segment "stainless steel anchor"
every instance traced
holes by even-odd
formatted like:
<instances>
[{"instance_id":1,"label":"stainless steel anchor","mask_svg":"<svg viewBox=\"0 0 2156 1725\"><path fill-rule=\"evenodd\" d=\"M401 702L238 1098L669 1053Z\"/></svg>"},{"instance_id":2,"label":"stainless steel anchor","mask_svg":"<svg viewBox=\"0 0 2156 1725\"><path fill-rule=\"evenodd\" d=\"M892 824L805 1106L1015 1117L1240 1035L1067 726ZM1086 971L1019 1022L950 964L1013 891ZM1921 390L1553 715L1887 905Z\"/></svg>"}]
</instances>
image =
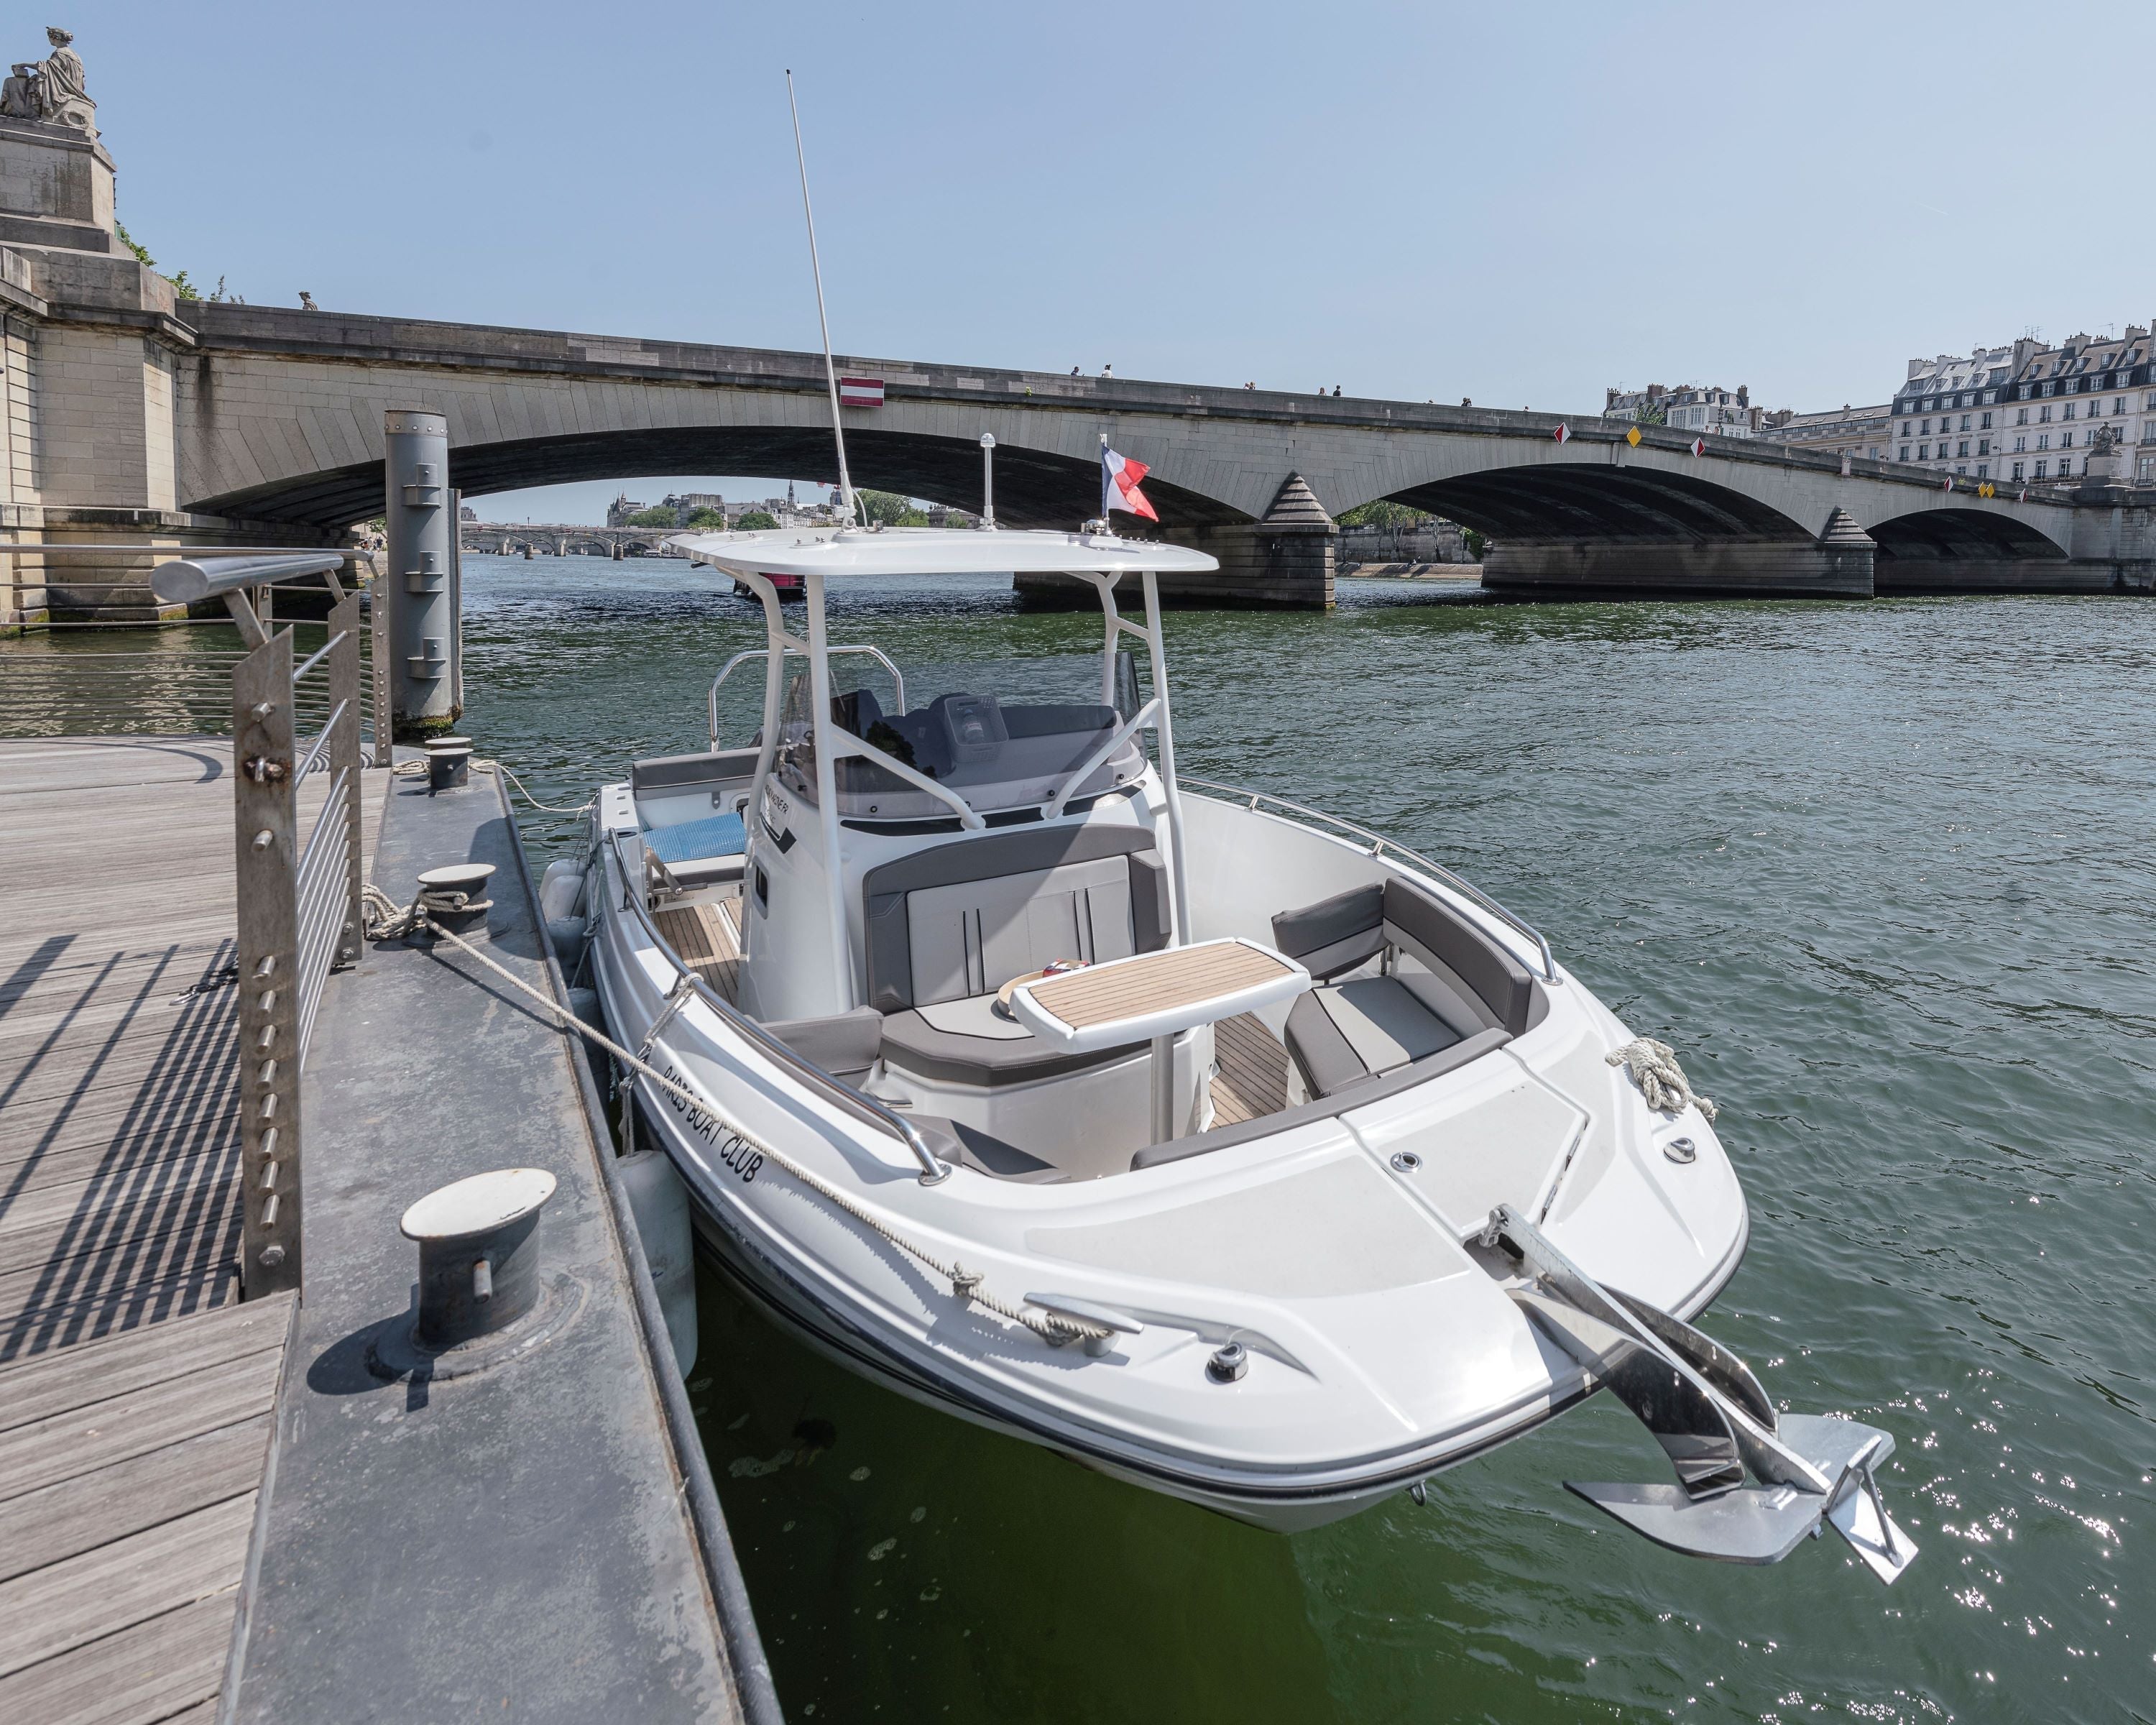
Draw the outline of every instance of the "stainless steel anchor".
<instances>
[{"instance_id":1,"label":"stainless steel anchor","mask_svg":"<svg viewBox=\"0 0 2156 1725\"><path fill-rule=\"evenodd\" d=\"M1677 1485L1565 1483L1569 1489L1656 1543L1687 1555L1759 1565L1779 1561L1825 1522L1834 1526L1883 1582L1892 1584L1915 1558L1917 1548L1888 1516L1876 1475L1895 1446L1889 1432L1851 1420L1777 1413L1753 1373L1738 1357L1679 1318L1590 1279L1510 1204L1493 1209L1482 1238L1520 1258L1532 1284L1507 1291L1546 1333L1631 1409L1661 1444L1677 1475Z\"/></svg>"}]
</instances>

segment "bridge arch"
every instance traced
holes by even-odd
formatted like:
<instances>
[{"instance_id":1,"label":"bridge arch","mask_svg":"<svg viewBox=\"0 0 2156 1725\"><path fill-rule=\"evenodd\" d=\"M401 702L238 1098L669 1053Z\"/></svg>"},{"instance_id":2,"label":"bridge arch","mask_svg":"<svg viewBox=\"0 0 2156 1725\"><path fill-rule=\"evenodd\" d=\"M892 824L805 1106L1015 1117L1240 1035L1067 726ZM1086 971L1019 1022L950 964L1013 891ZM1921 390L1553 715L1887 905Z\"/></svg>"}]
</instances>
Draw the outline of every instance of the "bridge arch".
<instances>
[{"instance_id":1,"label":"bridge arch","mask_svg":"<svg viewBox=\"0 0 2156 1725\"><path fill-rule=\"evenodd\" d=\"M1870 526L1868 531L1875 543L1875 588L1881 593L2089 590L2087 573L2073 567L2070 550L2036 526L2011 516L1943 502L1898 515Z\"/></svg>"},{"instance_id":2,"label":"bridge arch","mask_svg":"<svg viewBox=\"0 0 2156 1725\"><path fill-rule=\"evenodd\" d=\"M733 474L799 477L808 474L832 484L836 465L829 428L814 425L696 425L614 429L542 437L451 443L449 478L468 502L494 493L578 481L685 474ZM848 466L855 484L978 511L981 502L982 457L978 439L853 425L847 429ZM384 464L371 459L280 477L270 482L201 499L190 506L202 512L342 528L381 513ZM1097 461L999 437L995 461L995 504L999 521L1015 526L1072 527L1100 512ZM1245 513L1186 486L1154 477L1146 486L1168 527L1199 527L1246 521Z\"/></svg>"}]
</instances>

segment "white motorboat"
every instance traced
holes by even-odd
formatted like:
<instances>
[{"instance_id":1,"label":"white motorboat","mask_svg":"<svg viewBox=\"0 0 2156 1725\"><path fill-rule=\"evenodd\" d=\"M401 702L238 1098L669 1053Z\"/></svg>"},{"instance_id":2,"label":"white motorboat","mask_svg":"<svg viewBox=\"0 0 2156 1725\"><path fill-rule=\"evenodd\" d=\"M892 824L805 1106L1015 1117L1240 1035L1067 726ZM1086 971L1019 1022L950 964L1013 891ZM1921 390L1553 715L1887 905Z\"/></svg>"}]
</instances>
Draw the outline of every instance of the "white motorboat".
<instances>
[{"instance_id":1,"label":"white motorboat","mask_svg":"<svg viewBox=\"0 0 2156 1725\"><path fill-rule=\"evenodd\" d=\"M1094 533L850 529L682 536L674 543L762 602L762 673L760 731L723 747L715 685L708 752L644 760L598 793L582 894L590 973L614 1034L643 1063L627 1076L644 1123L686 1183L701 1244L768 1312L832 1357L897 1390L1135 1482L1269 1527L1295 1530L1349 1514L1532 1430L1600 1387L1614 1390L1661 1441L1675 1484L1573 1487L1653 1539L1699 1555L1768 1563L1830 1521L1890 1580L1915 1550L1887 1518L1873 1476L1892 1439L1857 1423L1778 1414L1745 1366L1689 1326L1738 1269L1748 1237L1745 1195L1709 1120L1524 921L1444 869L1359 827L1270 796L1178 777L1157 573L1214 567L1192 550ZM826 590L857 579L1010 570L1066 573L1098 590L1106 641L1085 691L915 687L878 648L829 643ZM798 580L803 610L782 614L779 588Z\"/></svg>"}]
</instances>

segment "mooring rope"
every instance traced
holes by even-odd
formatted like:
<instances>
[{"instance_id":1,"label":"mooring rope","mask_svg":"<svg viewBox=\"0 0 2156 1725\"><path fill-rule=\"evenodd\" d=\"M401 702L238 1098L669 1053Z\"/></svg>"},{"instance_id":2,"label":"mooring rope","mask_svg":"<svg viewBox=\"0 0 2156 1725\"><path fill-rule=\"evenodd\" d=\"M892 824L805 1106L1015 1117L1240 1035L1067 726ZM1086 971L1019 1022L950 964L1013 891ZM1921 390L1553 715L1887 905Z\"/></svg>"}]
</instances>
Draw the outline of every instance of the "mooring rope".
<instances>
[{"instance_id":1,"label":"mooring rope","mask_svg":"<svg viewBox=\"0 0 2156 1725\"><path fill-rule=\"evenodd\" d=\"M713 1098L696 1092L655 1068L434 920L435 913L450 914L465 907L470 896L461 891L423 890L409 906L402 907L371 883L362 886L370 938L387 941L418 931L450 942L488 970L557 1016L566 1028L574 1030L684 1103L716 1117L732 1138L779 1167L951 1283L955 1296L1031 1330L1055 1345L1112 1334L1108 1327L999 1298L987 1289L983 1274L968 1270L955 1259L947 1262L907 1238L892 1223L839 1187L726 1117Z\"/></svg>"},{"instance_id":2,"label":"mooring rope","mask_svg":"<svg viewBox=\"0 0 2156 1725\"><path fill-rule=\"evenodd\" d=\"M1714 1122L1718 1110L1712 1100L1692 1091L1671 1046L1656 1040L1641 1036L1605 1056L1606 1065L1625 1067L1654 1111L1673 1116L1680 1113L1688 1106L1697 1106L1706 1121Z\"/></svg>"},{"instance_id":3,"label":"mooring rope","mask_svg":"<svg viewBox=\"0 0 2156 1725\"><path fill-rule=\"evenodd\" d=\"M508 781L532 808L543 812L571 815L587 814L594 805L595 798L572 809L545 804L536 798L515 773L496 759L474 757L467 764L471 770L485 773L498 773ZM429 772L429 764L425 759L411 759L394 763L389 769L394 777L424 777Z\"/></svg>"}]
</instances>

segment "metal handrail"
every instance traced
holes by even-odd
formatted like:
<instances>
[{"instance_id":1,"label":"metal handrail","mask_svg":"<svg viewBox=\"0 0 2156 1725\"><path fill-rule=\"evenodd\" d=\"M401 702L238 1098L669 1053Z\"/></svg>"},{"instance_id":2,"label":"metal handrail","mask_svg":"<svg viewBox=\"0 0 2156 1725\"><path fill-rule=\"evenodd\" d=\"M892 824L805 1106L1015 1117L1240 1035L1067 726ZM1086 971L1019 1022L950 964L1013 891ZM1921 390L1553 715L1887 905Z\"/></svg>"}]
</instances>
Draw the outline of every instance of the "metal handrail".
<instances>
[{"instance_id":1,"label":"metal handrail","mask_svg":"<svg viewBox=\"0 0 2156 1725\"><path fill-rule=\"evenodd\" d=\"M739 652L726 662L711 685L707 699L709 732L712 752L719 752L717 698L720 688L737 668L747 661L768 659L768 647ZM880 649L869 643L829 647L826 650L827 658L847 655L868 655L881 664L893 679L898 714L902 716L906 711L904 676L894 662Z\"/></svg>"},{"instance_id":2,"label":"metal handrail","mask_svg":"<svg viewBox=\"0 0 2156 1725\"><path fill-rule=\"evenodd\" d=\"M947 1178L951 1170L929 1147L916 1127L891 1108L810 1062L720 994L683 962L657 927L634 882L635 878L620 852L621 832L610 830L607 835L624 882L626 906L633 909L644 932L674 964L680 978L687 981L696 996L728 1024L833 1104L865 1122L886 1128L903 1142L921 1166L922 1184L935 1184Z\"/></svg>"},{"instance_id":3,"label":"metal handrail","mask_svg":"<svg viewBox=\"0 0 2156 1725\"><path fill-rule=\"evenodd\" d=\"M326 659L331 651L346 639L346 634L341 630L331 635L322 646L295 669L292 678L295 685Z\"/></svg>"},{"instance_id":4,"label":"metal handrail","mask_svg":"<svg viewBox=\"0 0 2156 1725\"><path fill-rule=\"evenodd\" d=\"M1186 775L1180 776L1182 784L1245 799L1253 811L1262 803L1332 825L1369 843L1373 859L1389 850L1424 869L1534 942L1540 956L1543 980L1554 986L1560 982L1549 943L1538 929L1480 888L1412 849L1349 820L1263 792Z\"/></svg>"}]
</instances>

